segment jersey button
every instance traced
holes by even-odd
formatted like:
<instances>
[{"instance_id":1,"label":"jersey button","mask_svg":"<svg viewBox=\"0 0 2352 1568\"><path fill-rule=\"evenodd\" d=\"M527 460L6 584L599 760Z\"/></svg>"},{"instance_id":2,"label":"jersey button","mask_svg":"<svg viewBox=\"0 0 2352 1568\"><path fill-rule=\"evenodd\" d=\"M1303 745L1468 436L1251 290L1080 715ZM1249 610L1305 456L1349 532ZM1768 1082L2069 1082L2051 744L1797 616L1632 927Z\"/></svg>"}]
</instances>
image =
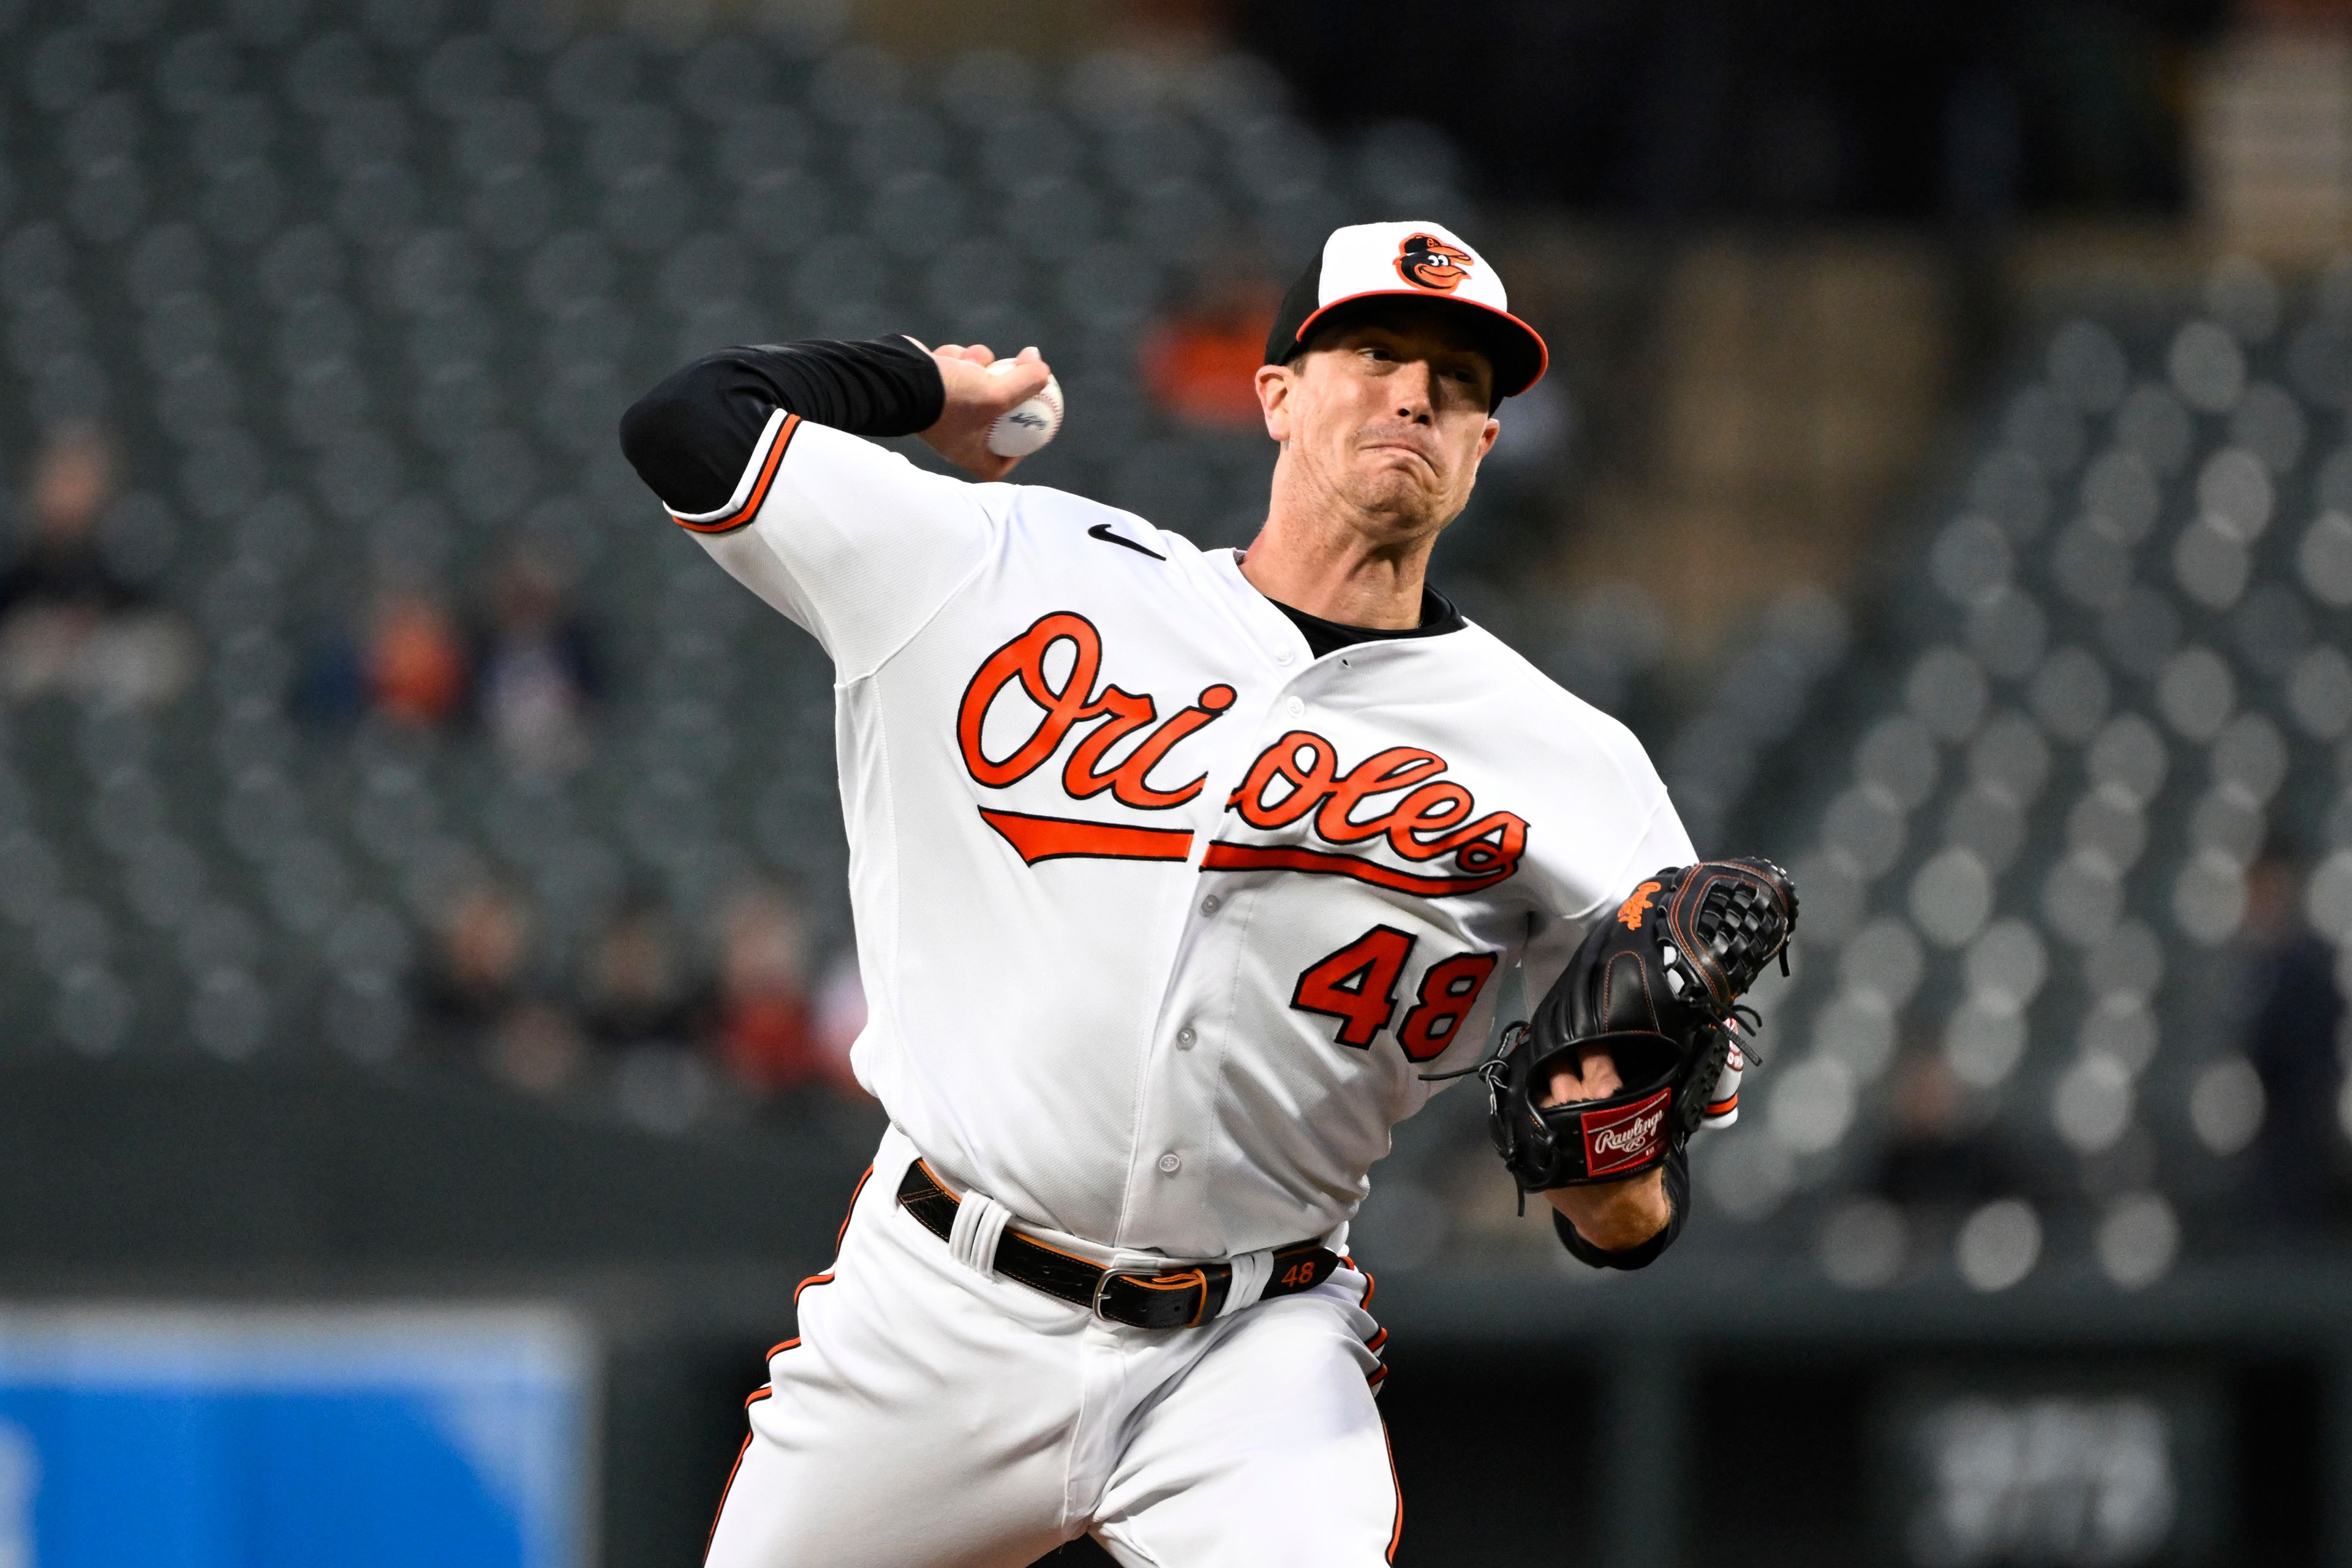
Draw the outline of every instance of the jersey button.
<instances>
[{"instance_id":1,"label":"jersey button","mask_svg":"<svg viewBox=\"0 0 2352 1568\"><path fill-rule=\"evenodd\" d=\"M1188 1026L1180 1029L1175 1037L1179 1048L1189 1049L1196 1043L1197 1037L1196 1031Z\"/></svg>"},{"instance_id":2,"label":"jersey button","mask_svg":"<svg viewBox=\"0 0 2352 1568\"><path fill-rule=\"evenodd\" d=\"M1289 716L1295 719L1303 716L1306 711L1306 705L1302 699L1293 695L1286 700L1286 710Z\"/></svg>"},{"instance_id":3,"label":"jersey button","mask_svg":"<svg viewBox=\"0 0 2352 1568\"><path fill-rule=\"evenodd\" d=\"M1174 1174L1181 1169L1181 1157L1173 1152L1162 1153L1158 1162L1158 1167L1163 1173Z\"/></svg>"},{"instance_id":4,"label":"jersey button","mask_svg":"<svg viewBox=\"0 0 2352 1568\"><path fill-rule=\"evenodd\" d=\"M1286 648L1276 649L1274 658L1278 664L1286 666L1294 661L1295 655L1291 649Z\"/></svg>"},{"instance_id":5,"label":"jersey button","mask_svg":"<svg viewBox=\"0 0 2352 1568\"><path fill-rule=\"evenodd\" d=\"M1213 894L1205 897L1201 905L1202 912L1205 915L1213 915L1221 906L1222 900L1219 896Z\"/></svg>"}]
</instances>

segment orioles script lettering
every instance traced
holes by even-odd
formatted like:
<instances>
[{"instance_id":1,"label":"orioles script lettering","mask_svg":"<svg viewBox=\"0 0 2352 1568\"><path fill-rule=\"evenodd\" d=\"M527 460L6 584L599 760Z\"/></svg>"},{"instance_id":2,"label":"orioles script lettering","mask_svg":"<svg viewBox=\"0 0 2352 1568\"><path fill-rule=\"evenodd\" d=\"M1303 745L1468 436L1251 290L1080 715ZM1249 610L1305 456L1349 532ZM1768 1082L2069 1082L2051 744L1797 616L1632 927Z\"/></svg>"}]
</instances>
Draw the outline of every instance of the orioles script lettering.
<instances>
[{"instance_id":1,"label":"orioles script lettering","mask_svg":"<svg viewBox=\"0 0 2352 1568\"><path fill-rule=\"evenodd\" d=\"M1222 715L1236 700L1233 687L1217 683L1203 689L1195 704L1181 710L1145 737L1120 763L1106 770L1102 763L1113 747L1156 720L1154 700L1107 684L1097 695L1094 688L1103 661L1100 636L1091 622L1071 612L1047 614L986 658L966 689L958 716L958 741L965 764L974 779L989 788L1003 788L1028 775L1055 754L1076 728L1095 726L1071 752L1061 774L1065 789L1073 798L1085 799L1108 790L1120 804L1143 809L1170 809L1195 798L1205 782L1205 774L1167 790L1152 787L1148 776L1176 743ZM1033 732L1001 761L988 758L982 742L982 725L995 699L1014 684L1043 711ZM1074 655L1066 675L1056 684L1047 670L1048 658L1058 643L1070 643Z\"/></svg>"},{"instance_id":2,"label":"orioles script lettering","mask_svg":"<svg viewBox=\"0 0 2352 1568\"><path fill-rule=\"evenodd\" d=\"M1333 872L1415 891L1460 892L1502 880L1515 871L1527 844L1528 822L1502 810L1478 816L1471 791L1444 776L1448 765L1443 756L1423 748L1399 746L1375 752L1351 769L1342 769L1334 743L1311 731L1293 731L1262 752L1228 801L1228 808L1252 827L1276 831L1309 816L1315 836L1334 846L1381 842L1407 862L1424 863L1450 856L1460 877L1436 879L1405 874L1374 875L1384 868L1359 858L1292 851L1288 868ZM1210 860L1230 866L1275 862L1215 853L1252 847L1219 842ZM1367 868L1363 871L1337 862L1350 860Z\"/></svg>"},{"instance_id":3,"label":"orioles script lettering","mask_svg":"<svg viewBox=\"0 0 2352 1568\"><path fill-rule=\"evenodd\" d=\"M1445 758L1423 747L1390 746L1347 768L1331 740L1304 729L1286 733L1258 754L1224 805L1247 827L1281 837L1275 842L1218 837L1206 847L1202 870L1265 869L1340 876L1423 896L1440 897L1488 887L1514 874L1526 850L1526 819L1506 810L1479 814L1471 790L1450 777ZM957 713L958 748L970 776L988 790L1005 790L1061 756L1060 784L1073 801L1104 795L1130 808L1162 812L1193 801L1206 784L1205 773L1181 783L1154 784L1151 776L1176 745L1232 710L1236 689L1219 682L1163 721L1151 696L1129 692L1105 678L1102 636L1087 617L1067 611L1047 614L985 658L964 690ZM982 807L980 814L1030 865L1058 858L1181 860L1189 858L1193 840L1190 830L1085 821ZM1324 847L1287 840L1301 823ZM1367 851L1381 846L1406 865L1385 864ZM1451 858L1450 871L1417 868Z\"/></svg>"}]
</instances>

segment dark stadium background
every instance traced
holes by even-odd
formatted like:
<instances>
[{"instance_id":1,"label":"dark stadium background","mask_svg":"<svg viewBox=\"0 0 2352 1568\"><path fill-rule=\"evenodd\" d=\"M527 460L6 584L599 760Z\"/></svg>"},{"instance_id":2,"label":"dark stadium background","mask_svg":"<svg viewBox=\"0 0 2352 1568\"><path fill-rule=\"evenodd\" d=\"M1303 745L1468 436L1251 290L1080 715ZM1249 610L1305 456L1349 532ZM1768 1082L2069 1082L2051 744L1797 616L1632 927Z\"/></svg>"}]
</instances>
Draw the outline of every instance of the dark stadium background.
<instances>
[{"instance_id":1,"label":"dark stadium background","mask_svg":"<svg viewBox=\"0 0 2352 1568\"><path fill-rule=\"evenodd\" d=\"M1271 461L1239 385L1280 289L1336 223L1428 216L1476 237L1554 347L1552 377L1522 401L1434 574L1467 612L1644 739L1704 852L1768 852L1797 873L1805 916L1738 1126L1696 1150L1698 1210L1675 1252L1639 1278L1584 1277L1511 1202L1466 1089L1402 1127L1353 1237L1392 1336L1383 1400L1405 1492L1404 1563L2352 1563L2352 8L2335 0L1944 5L1143 0L0 0L0 1563L107 1563L103 1521L203 1492L213 1471L295 1463L257 1431L152 1449L90 1438L145 1371L193 1403L252 1387L418 1345L424 1378L478 1376L486 1344L547 1370L505 1432L551 1432L503 1563L692 1565L799 1278L820 1268L881 1120L841 1060L859 1017L824 662L666 524L612 440L618 411L676 363L720 342L885 333L1044 349L1070 397L1066 431L1023 471L1221 544L1249 537ZM262 1567L302 1559L300 1529L161 1524L153 1560ZM343 1561L457 1560L423 1501Z\"/></svg>"}]
</instances>

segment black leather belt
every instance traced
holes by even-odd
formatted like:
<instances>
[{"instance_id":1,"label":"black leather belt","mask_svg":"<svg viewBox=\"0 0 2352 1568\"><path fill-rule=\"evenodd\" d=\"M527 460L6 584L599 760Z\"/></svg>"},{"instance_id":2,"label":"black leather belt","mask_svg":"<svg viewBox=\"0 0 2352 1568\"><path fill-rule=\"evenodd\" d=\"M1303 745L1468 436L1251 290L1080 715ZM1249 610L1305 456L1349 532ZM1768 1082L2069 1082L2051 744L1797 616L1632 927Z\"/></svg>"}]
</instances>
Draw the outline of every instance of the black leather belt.
<instances>
[{"instance_id":1,"label":"black leather belt","mask_svg":"<svg viewBox=\"0 0 2352 1568\"><path fill-rule=\"evenodd\" d=\"M993 1260L996 1272L1113 1321L1144 1329L1186 1328L1215 1318L1225 1303L1234 1272L1228 1263L1208 1263L1168 1270L1107 1268L1017 1232L1008 1225L997 1244ZM950 1237L961 1203L919 1158L908 1166L897 1194L898 1204L943 1242ZM1311 1239L1276 1249L1262 1300L1304 1291L1330 1276L1342 1259Z\"/></svg>"}]
</instances>

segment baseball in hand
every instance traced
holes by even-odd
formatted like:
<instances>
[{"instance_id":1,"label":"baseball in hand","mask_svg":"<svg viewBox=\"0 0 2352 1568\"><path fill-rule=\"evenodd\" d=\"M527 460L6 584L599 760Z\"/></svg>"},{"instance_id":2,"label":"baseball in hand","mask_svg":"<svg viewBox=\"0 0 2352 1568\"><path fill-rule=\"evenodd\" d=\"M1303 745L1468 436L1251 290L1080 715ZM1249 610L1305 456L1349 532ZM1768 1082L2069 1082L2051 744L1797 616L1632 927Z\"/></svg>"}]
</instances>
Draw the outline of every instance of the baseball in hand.
<instances>
[{"instance_id":1,"label":"baseball in hand","mask_svg":"<svg viewBox=\"0 0 2352 1568\"><path fill-rule=\"evenodd\" d=\"M991 453L1004 458L1022 458L1034 453L1054 440L1064 417L1064 398L1057 380L1050 376L1044 387L1025 401L995 418L988 429L984 445ZM999 360L988 366L988 374L1004 374L1015 367L1013 360Z\"/></svg>"}]
</instances>

